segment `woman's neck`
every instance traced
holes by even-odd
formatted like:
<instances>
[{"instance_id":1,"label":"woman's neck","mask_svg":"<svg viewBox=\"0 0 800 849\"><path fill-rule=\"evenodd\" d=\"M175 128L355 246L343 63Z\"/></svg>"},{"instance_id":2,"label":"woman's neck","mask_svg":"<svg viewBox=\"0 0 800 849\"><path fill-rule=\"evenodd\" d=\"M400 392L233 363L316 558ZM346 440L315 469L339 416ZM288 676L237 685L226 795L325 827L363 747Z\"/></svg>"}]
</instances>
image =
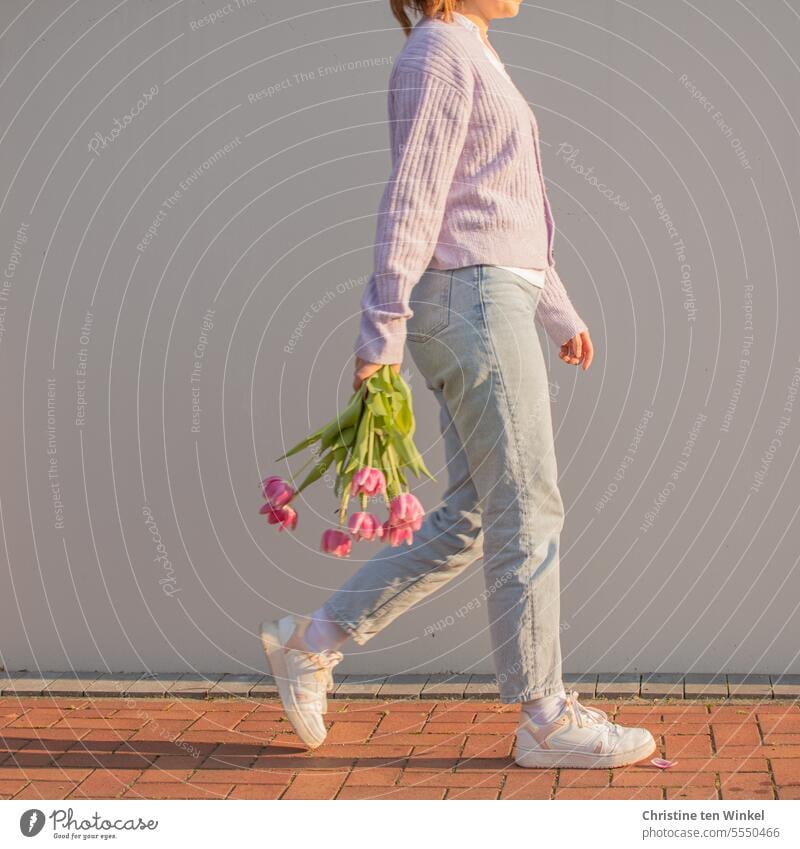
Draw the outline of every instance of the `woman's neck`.
<instances>
[{"instance_id":1,"label":"woman's neck","mask_svg":"<svg viewBox=\"0 0 800 849\"><path fill-rule=\"evenodd\" d=\"M479 28L481 36L486 41L488 34L489 20L488 20L477 12L469 11L469 6L466 9L462 8L455 9L457 13L462 15L467 18Z\"/></svg>"}]
</instances>

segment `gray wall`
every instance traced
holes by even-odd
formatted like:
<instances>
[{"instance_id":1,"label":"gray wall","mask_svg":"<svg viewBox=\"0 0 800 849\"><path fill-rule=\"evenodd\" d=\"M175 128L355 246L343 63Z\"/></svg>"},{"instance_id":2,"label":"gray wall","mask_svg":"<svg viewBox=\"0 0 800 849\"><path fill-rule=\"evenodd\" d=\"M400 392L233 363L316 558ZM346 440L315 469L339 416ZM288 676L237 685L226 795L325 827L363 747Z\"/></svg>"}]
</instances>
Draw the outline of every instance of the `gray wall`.
<instances>
[{"instance_id":1,"label":"gray wall","mask_svg":"<svg viewBox=\"0 0 800 849\"><path fill-rule=\"evenodd\" d=\"M263 617L313 609L373 548L364 546L347 562L317 552L320 532L333 520L333 498L322 485L303 501L298 532L279 536L259 518L258 478L282 468L272 459L347 399L360 293L370 268L376 206L389 168L384 88L403 39L384 2L244 2L202 26L198 19L225 8L223 0L3 1L0 11L0 79L2 86L0 361L1 490L0 659L8 669L261 671L263 664L254 630ZM597 361L586 375L562 364L547 342L563 494L568 510L563 542L563 640L566 670L797 672L800 592L797 456L800 449L798 235L800 2L712 0L676 3L561 0L523 6L519 17L495 26L493 42L540 119L546 177L559 229L556 253L561 274L593 333ZM346 659L345 671L491 670L480 566ZM420 444L438 481L418 487L423 502L433 507L445 482L434 405L409 361L408 376L417 394Z\"/></svg>"}]
</instances>

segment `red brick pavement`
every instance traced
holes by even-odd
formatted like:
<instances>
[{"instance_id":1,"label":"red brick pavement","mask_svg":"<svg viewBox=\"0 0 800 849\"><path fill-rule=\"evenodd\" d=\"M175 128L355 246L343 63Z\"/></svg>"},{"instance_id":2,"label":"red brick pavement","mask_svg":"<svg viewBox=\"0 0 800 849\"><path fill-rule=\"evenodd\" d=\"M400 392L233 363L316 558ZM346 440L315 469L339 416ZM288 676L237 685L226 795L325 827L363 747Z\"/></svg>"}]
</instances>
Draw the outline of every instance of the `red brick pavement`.
<instances>
[{"instance_id":1,"label":"red brick pavement","mask_svg":"<svg viewBox=\"0 0 800 849\"><path fill-rule=\"evenodd\" d=\"M625 724L645 725L657 737L662 755L678 761L677 766L662 772L647 762L614 770L523 770L510 760L516 708L485 701L330 701L329 740L312 754L301 747L275 701L38 698L0 698L0 799L141 798L374 799L795 799L800 797L800 704L783 702L703 704L692 702L589 702Z\"/></svg>"}]
</instances>

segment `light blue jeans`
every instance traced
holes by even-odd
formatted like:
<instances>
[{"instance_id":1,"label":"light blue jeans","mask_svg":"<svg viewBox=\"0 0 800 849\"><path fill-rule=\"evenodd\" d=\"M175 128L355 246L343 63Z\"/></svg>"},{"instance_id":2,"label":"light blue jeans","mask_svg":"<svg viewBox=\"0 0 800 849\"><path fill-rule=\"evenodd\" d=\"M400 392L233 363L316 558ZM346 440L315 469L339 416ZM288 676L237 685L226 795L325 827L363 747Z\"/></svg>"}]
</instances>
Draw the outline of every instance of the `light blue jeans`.
<instances>
[{"instance_id":1,"label":"light blue jeans","mask_svg":"<svg viewBox=\"0 0 800 849\"><path fill-rule=\"evenodd\" d=\"M362 645L410 607L482 558L486 589L482 595L489 618L494 660L501 701L508 703L525 701L558 692L562 688L560 634L559 539L564 519L563 503L558 489L546 364L533 320L541 290L517 275L494 266L479 265L444 271L428 269L411 292L412 317L408 322L408 348L427 385L438 400L449 482L440 506L428 513L411 546L384 547L323 604L323 612Z\"/></svg>"}]
</instances>

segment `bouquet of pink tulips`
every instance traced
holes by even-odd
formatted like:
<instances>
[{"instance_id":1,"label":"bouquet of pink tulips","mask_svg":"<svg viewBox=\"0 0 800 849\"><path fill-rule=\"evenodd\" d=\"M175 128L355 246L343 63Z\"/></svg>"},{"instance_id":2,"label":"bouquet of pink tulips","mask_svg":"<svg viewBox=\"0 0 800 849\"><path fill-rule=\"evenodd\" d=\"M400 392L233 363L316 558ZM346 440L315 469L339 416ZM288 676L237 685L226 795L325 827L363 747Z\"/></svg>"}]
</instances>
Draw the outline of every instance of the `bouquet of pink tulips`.
<instances>
[{"instance_id":1,"label":"bouquet of pink tulips","mask_svg":"<svg viewBox=\"0 0 800 849\"><path fill-rule=\"evenodd\" d=\"M424 511L418 499L408 491L407 472L433 479L416 448L413 439L415 424L410 390L403 378L387 365L374 374L355 392L347 406L329 423L296 445L278 460L286 459L308 448L312 448L313 456L300 471L314 461L314 466L298 486L277 476L267 477L261 485L265 503L259 512L281 531L297 527L297 512L290 504L306 487L321 479L332 466L336 474L334 492L340 498L338 528L325 530L322 537L322 550L339 557L349 557L353 541L387 540L393 547L412 542L414 532L421 527ZM367 511L368 499L381 496L388 507L388 518L382 523L376 515ZM349 500L360 497L360 509L348 517Z\"/></svg>"}]
</instances>

